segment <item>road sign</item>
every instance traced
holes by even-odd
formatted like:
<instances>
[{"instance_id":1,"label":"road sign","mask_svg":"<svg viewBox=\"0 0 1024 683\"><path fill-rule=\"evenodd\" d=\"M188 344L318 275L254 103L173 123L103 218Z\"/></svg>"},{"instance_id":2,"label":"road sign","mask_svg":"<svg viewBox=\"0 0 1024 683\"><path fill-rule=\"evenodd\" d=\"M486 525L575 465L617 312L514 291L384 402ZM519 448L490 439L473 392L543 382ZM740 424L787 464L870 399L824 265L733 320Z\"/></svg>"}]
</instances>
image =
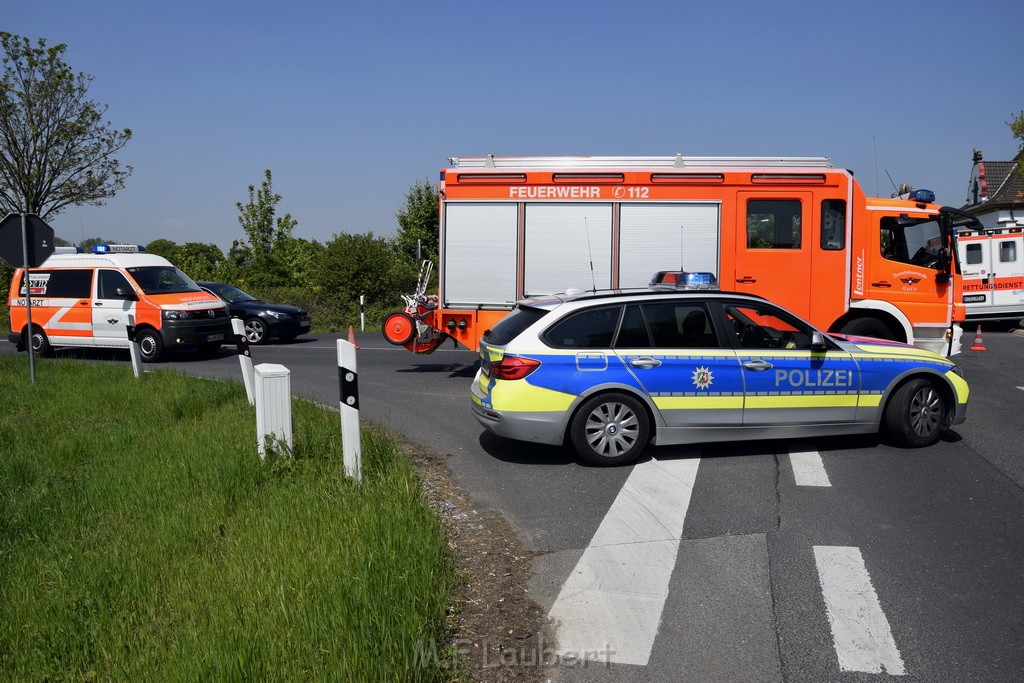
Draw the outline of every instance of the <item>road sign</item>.
<instances>
[{"instance_id":1,"label":"road sign","mask_svg":"<svg viewBox=\"0 0 1024 683\"><path fill-rule=\"evenodd\" d=\"M53 253L55 238L53 229L35 214L24 214L28 262L28 267L37 267ZM22 238L22 214L10 213L0 223L0 258L14 268L25 266Z\"/></svg>"}]
</instances>

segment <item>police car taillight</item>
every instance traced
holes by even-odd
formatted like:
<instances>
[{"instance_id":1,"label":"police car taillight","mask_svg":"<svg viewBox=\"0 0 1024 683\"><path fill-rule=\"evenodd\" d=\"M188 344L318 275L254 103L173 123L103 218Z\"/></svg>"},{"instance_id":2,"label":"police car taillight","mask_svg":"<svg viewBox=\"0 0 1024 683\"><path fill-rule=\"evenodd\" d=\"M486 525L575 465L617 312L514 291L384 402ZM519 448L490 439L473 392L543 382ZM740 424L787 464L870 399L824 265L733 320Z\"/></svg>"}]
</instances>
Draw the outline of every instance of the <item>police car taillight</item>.
<instances>
[{"instance_id":1,"label":"police car taillight","mask_svg":"<svg viewBox=\"0 0 1024 683\"><path fill-rule=\"evenodd\" d=\"M659 271L652 276L649 287L653 289L692 290L718 290L717 278L713 273L709 272L665 271Z\"/></svg>"},{"instance_id":2,"label":"police car taillight","mask_svg":"<svg viewBox=\"0 0 1024 683\"><path fill-rule=\"evenodd\" d=\"M540 366L540 362L536 360L514 356L505 356L499 361L490 363L489 376L494 379L509 380L516 380L525 378Z\"/></svg>"}]
</instances>

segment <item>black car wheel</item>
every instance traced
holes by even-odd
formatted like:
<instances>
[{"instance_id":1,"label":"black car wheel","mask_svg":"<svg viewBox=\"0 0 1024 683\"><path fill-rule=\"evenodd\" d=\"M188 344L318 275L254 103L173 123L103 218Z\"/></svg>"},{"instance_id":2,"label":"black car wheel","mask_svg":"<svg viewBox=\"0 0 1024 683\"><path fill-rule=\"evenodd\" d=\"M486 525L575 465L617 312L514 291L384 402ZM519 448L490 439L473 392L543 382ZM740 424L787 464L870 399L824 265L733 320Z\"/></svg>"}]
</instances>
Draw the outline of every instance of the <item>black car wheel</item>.
<instances>
[{"instance_id":1,"label":"black car wheel","mask_svg":"<svg viewBox=\"0 0 1024 683\"><path fill-rule=\"evenodd\" d=\"M922 447L932 445L939 440L946 416L945 401L937 387L931 381L924 379L914 379L897 388L886 407L884 417L884 423L887 431L899 445L911 447Z\"/></svg>"},{"instance_id":2,"label":"black car wheel","mask_svg":"<svg viewBox=\"0 0 1024 683\"><path fill-rule=\"evenodd\" d=\"M649 439L649 421L646 410L637 399L622 393L607 393L591 398L583 404L573 417L570 429L570 439L574 448L583 460L591 464L604 466L628 464L636 459L646 447Z\"/></svg>"},{"instance_id":3,"label":"black car wheel","mask_svg":"<svg viewBox=\"0 0 1024 683\"><path fill-rule=\"evenodd\" d=\"M267 327L265 323L258 318L248 318L244 324L244 329L246 338L250 344L261 344L265 342L267 338Z\"/></svg>"},{"instance_id":4,"label":"black car wheel","mask_svg":"<svg viewBox=\"0 0 1024 683\"><path fill-rule=\"evenodd\" d=\"M136 340L139 346L140 355L143 362L154 363L159 361L163 355L164 345L158 333L150 329L144 329L136 333Z\"/></svg>"}]
</instances>

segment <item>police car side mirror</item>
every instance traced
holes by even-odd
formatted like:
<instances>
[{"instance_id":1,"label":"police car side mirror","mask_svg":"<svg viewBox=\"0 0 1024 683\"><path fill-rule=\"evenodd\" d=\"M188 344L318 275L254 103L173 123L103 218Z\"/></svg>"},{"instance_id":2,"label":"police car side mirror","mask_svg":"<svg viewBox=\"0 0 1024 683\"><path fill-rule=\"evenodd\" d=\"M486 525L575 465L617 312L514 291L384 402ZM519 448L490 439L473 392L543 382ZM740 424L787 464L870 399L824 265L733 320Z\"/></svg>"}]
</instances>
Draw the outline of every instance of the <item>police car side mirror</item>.
<instances>
[{"instance_id":1,"label":"police car side mirror","mask_svg":"<svg viewBox=\"0 0 1024 683\"><path fill-rule=\"evenodd\" d=\"M115 288L115 295L119 298L132 301L137 301L138 297L134 291L126 289L122 287Z\"/></svg>"},{"instance_id":2,"label":"police car side mirror","mask_svg":"<svg viewBox=\"0 0 1024 683\"><path fill-rule=\"evenodd\" d=\"M822 334L817 331L813 331L811 337L810 350L814 352L822 352L826 351L828 347Z\"/></svg>"}]
</instances>

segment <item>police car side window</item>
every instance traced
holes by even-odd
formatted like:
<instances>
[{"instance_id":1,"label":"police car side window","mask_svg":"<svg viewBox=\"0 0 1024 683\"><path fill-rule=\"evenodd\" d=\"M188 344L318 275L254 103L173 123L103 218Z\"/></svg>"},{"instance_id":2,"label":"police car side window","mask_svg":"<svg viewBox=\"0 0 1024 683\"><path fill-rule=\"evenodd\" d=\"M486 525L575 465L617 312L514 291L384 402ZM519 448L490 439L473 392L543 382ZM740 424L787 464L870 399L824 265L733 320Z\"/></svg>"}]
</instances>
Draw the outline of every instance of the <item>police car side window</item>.
<instances>
[{"instance_id":1,"label":"police car side window","mask_svg":"<svg viewBox=\"0 0 1024 683\"><path fill-rule=\"evenodd\" d=\"M726 315L732 326L740 347L746 349L806 350L810 348L813 331L797 320L772 309L730 305L726 307Z\"/></svg>"},{"instance_id":2,"label":"police car side window","mask_svg":"<svg viewBox=\"0 0 1024 683\"><path fill-rule=\"evenodd\" d=\"M655 348L718 348L719 343L711 325L710 318L705 304L698 302L662 302L655 304L644 305L644 313L650 328Z\"/></svg>"},{"instance_id":3,"label":"police car side window","mask_svg":"<svg viewBox=\"0 0 1024 683\"><path fill-rule=\"evenodd\" d=\"M571 314L544 333L544 340L553 347L577 349L592 348L610 348L622 311L621 306L591 309Z\"/></svg>"},{"instance_id":4,"label":"police car side window","mask_svg":"<svg viewBox=\"0 0 1024 683\"><path fill-rule=\"evenodd\" d=\"M638 305L629 305L626 309L615 343L615 348L648 348L652 346L646 323L642 312Z\"/></svg>"}]
</instances>

